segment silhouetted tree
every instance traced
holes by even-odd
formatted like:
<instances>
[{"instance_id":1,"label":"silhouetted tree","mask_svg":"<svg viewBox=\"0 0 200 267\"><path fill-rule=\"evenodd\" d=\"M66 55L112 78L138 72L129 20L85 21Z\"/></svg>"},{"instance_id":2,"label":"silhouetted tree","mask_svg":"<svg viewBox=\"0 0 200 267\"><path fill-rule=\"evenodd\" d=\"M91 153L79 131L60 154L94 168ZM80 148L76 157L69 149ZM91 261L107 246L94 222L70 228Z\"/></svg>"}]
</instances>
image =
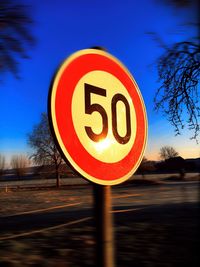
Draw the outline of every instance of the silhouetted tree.
<instances>
[{"instance_id":1,"label":"silhouetted tree","mask_svg":"<svg viewBox=\"0 0 200 267\"><path fill-rule=\"evenodd\" d=\"M200 114L199 91L200 65L200 49L199 36L187 40L175 43L170 46L164 45L165 52L158 58L157 63L158 77L161 84L156 93L154 101L156 110L162 110L164 114L175 128L176 134L180 134L181 128L182 130L186 124L193 133L192 138L197 139L200 129ZM177 8L190 7L190 5L196 3L196 9L198 9L197 1L181 0L183 1L171 0L162 1L174 4ZM195 26L199 26L197 22L192 25Z\"/></svg>"},{"instance_id":2,"label":"silhouetted tree","mask_svg":"<svg viewBox=\"0 0 200 267\"><path fill-rule=\"evenodd\" d=\"M138 168L137 173L141 174L144 180L145 177L145 174L150 172L155 171L155 162L149 160L144 156L141 162L139 167Z\"/></svg>"},{"instance_id":3,"label":"silhouetted tree","mask_svg":"<svg viewBox=\"0 0 200 267\"><path fill-rule=\"evenodd\" d=\"M56 186L59 187L60 185L60 178L61 166L63 162L62 158L58 150L57 149L50 131L48 117L46 113L42 113L41 117L41 121L34 127L32 133L28 135L28 143L29 145L33 150L31 157L36 164L50 165L55 167L56 179Z\"/></svg>"},{"instance_id":4,"label":"silhouetted tree","mask_svg":"<svg viewBox=\"0 0 200 267\"><path fill-rule=\"evenodd\" d=\"M13 156L12 156L10 164L13 169L18 177L19 178L20 178L25 175L27 167L28 167L30 163L28 158L24 155L15 155Z\"/></svg>"},{"instance_id":5,"label":"silhouetted tree","mask_svg":"<svg viewBox=\"0 0 200 267\"><path fill-rule=\"evenodd\" d=\"M18 1L8 0L1 0L0 3L0 72L11 71L16 77L18 74L18 61L19 57L23 58L27 58L27 44L33 44L34 40L30 32L30 28L28 27L33 22L29 15L27 7L24 5L15 3Z\"/></svg>"},{"instance_id":6,"label":"silhouetted tree","mask_svg":"<svg viewBox=\"0 0 200 267\"><path fill-rule=\"evenodd\" d=\"M138 168L138 172L142 174L143 180L145 178L146 166L148 161L146 157L144 156L141 162L139 167Z\"/></svg>"},{"instance_id":7,"label":"silhouetted tree","mask_svg":"<svg viewBox=\"0 0 200 267\"><path fill-rule=\"evenodd\" d=\"M165 147L161 147L159 154L161 159L164 160L171 159L169 158L174 158L178 156L178 153L173 147L169 146L163 146Z\"/></svg>"},{"instance_id":8,"label":"silhouetted tree","mask_svg":"<svg viewBox=\"0 0 200 267\"><path fill-rule=\"evenodd\" d=\"M184 117L186 116L185 109L187 113L187 123L190 129L194 131L193 138L197 138L200 128L200 121L199 123L200 112L199 99L198 84L200 76L200 46L195 42L191 42L181 42L174 44L171 48L167 49L165 53L158 59L158 66L157 64L159 80L162 84L160 88L157 90L155 98L155 109L157 110L162 109L169 120L175 128L176 134L180 134L180 129L184 128L185 122Z\"/></svg>"},{"instance_id":9,"label":"silhouetted tree","mask_svg":"<svg viewBox=\"0 0 200 267\"><path fill-rule=\"evenodd\" d=\"M5 157L4 156L0 154L0 177L2 175L5 168Z\"/></svg>"}]
</instances>

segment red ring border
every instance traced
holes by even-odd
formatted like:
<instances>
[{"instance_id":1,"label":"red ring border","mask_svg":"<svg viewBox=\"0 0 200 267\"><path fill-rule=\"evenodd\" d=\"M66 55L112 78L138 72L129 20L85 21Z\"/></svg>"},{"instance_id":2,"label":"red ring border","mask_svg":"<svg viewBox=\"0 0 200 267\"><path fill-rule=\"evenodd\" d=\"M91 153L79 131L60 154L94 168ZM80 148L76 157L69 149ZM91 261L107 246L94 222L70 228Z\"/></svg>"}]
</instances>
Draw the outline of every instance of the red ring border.
<instances>
[{"instance_id":1,"label":"red ring border","mask_svg":"<svg viewBox=\"0 0 200 267\"><path fill-rule=\"evenodd\" d=\"M136 83L131 79L130 74L125 71L123 67L115 61L105 55L91 53L79 55L66 65L59 78L57 85L55 99L55 114L58 131L63 144L65 148L76 165L83 171L82 175L88 178L85 173L99 180L108 181L115 181L127 175L137 164L143 152L146 141L146 114L143 101L138 91ZM137 126L135 141L128 155L118 162L112 163L106 163L98 160L88 153L87 151L80 142L74 128L72 117L72 108L71 108L74 89L79 80L86 74L95 70L99 70L107 72L113 75L120 80L127 90L132 100L135 109ZM65 152L63 152L67 160L69 160ZM70 160L71 164L76 168Z\"/></svg>"}]
</instances>

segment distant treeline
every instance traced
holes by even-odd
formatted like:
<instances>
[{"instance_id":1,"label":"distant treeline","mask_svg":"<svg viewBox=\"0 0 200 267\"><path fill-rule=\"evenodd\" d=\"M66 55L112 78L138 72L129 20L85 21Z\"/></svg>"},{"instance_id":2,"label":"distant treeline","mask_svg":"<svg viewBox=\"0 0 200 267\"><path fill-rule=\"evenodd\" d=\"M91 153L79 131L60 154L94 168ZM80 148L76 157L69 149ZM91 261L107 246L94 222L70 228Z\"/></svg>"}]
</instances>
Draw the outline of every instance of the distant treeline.
<instances>
[{"instance_id":1,"label":"distant treeline","mask_svg":"<svg viewBox=\"0 0 200 267\"><path fill-rule=\"evenodd\" d=\"M146 160L144 163L143 161L137 171L138 174L149 173L163 173L178 172L176 173L185 172L200 172L200 158L192 159L183 159L183 158L179 156L177 157L170 158L162 161L150 161Z\"/></svg>"},{"instance_id":2,"label":"distant treeline","mask_svg":"<svg viewBox=\"0 0 200 267\"><path fill-rule=\"evenodd\" d=\"M200 158L192 159L184 159L179 156L160 161L150 161L146 159L142 161L136 173L137 174L152 174L167 173L196 172L200 172ZM26 167L26 169L20 177L16 175L15 169L9 169L5 170L0 177L0 181L6 180L29 179L42 179L55 178L55 169L53 165L43 165L39 166ZM60 178L77 177L80 175L75 171L68 165L62 164L60 171Z\"/></svg>"}]
</instances>

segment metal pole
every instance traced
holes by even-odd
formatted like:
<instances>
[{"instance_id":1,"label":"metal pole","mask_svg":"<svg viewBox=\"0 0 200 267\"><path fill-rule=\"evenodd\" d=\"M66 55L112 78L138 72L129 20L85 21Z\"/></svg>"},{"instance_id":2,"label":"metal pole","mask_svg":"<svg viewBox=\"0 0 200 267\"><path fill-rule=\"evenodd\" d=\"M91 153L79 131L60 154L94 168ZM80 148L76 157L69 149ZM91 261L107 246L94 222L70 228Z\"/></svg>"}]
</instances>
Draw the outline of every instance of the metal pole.
<instances>
[{"instance_id":1,"label":"metal pole","mask_svg":"<svg viewBox=\"0 0 200 267\"><path fill-rule=\"evenodd\" d=\"M94 207L95 215L96 237L96 262L95 266L98 267L113 267L115 266L114 259L114 246L113 223L112 209L111 198L111 186L103 186L95 184L94 187Z\"/></svg>"}]
</instances>

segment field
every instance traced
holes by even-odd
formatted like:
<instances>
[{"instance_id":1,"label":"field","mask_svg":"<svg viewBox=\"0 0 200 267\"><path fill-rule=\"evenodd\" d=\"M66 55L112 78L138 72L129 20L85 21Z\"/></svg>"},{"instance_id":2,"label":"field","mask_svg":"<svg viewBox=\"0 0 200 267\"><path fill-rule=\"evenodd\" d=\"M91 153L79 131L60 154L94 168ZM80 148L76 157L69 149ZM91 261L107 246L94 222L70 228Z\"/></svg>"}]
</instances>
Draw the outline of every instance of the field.
<instances>
[{"instance_id":1,"label":"field","mask_svg":"<svg viewBox=\"0 0 200 267\"><path fill-rule=\"evenodd\" d=\"M18 189L22 187L24 188L33 187L44 187L55 186L55 179L49 178L42 178L38 179L36 175L36 177L28 175L22 179L18 179L17 181L13 175L7 175L0 180L0 190L3 189ZM136 180L143 180L144 177L146 179L144 180L157 181L161 182L164 181L166 182L168 179L172 181L177 181L178 177L179 179L179 174L175 173L167 174L169 173L165 174L149 174L144 176L140 175L134 175L127 181L129 182L133 182ZM88 185L89 183L88 181L82 178L78 177L71 177L67 178L60 179L61 186L84 185ZM197 173L186 173L185 178L186 181L191 181L200 179L199 178L199 174Z\"/></svg>"}]
</instances>

